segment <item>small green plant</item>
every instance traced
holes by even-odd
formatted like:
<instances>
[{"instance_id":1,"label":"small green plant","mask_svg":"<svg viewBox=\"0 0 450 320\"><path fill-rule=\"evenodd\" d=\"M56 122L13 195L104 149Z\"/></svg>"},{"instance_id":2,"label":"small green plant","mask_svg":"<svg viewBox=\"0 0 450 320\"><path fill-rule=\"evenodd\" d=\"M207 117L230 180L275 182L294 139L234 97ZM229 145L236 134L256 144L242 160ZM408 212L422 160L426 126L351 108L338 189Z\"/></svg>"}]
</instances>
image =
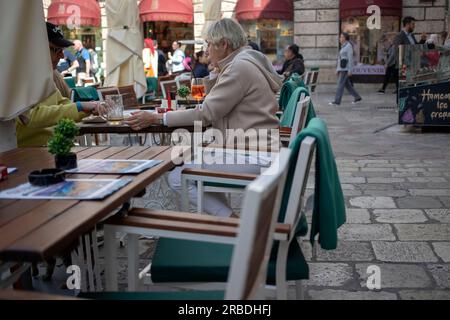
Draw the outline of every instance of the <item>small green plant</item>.
<instances>
[{"instance_id":1,"label":"small green plant","mask_svg":"<svg viewBox=\"0 0 450 320\"><path fill-rule=\"evenodd\" d=\"M74 141L79 132L79 129L74 121L70 119L61 119L57 124L54 129L54 135L48 142L48 148L50 153L55 155L62 156L67 155L71 153L71 149L74 145Z\"/></svg>"},{"instance_id":2,"label":"small green plant","mask_svg":"<svg viewBox=\"0 0 450 320\"><path fill-rule=\"evenodd\" d=\"M188 101L188 97L191 93L191 91L189 87L182 85L177 91L177 95L183 98L187 101Z\"/></svg>"}]
</instances>

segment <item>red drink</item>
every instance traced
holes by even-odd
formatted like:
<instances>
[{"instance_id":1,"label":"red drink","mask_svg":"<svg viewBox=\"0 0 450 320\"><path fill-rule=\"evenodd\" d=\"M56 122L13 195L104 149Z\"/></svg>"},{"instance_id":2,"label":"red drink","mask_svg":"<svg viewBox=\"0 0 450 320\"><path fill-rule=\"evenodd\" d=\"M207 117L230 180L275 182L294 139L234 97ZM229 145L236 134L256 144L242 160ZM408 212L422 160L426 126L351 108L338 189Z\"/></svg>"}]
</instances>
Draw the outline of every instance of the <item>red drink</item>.
<instances>
[{"instance_id":1,"label":"red drink","mask_svg":"<svg viewBox=\"0 0 450 320\"><path fill-rule=\"evenodd\" d=\"M205 89L204 85L192 85L191 90L192 97L196 100L202 100L205 96Z\"/></svg>"}]
</instances>

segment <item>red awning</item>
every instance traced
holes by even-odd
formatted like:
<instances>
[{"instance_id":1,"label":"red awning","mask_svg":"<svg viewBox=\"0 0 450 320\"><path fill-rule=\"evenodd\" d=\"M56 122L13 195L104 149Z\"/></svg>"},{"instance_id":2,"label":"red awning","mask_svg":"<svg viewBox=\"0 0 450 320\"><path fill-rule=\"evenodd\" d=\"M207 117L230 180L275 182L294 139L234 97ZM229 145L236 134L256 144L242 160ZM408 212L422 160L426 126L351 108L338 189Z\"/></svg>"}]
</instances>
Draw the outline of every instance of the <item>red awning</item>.
<instances>
[{"instance_id":1,"label":"red awning","mask_svg":"<svg viewBox=\"0 0 450 320\"><path fill-rule=\"evenodd\" d=\"M101 27L101 13L99 5L96 0L52 0L51 4L48 9L48 14L47 21L57 25L75 25L79 22L80 26L84 26ZM80 20L78 22L76 17L79 12L80 16Z\"/></svg>"},{"instance_id":2,"label":"red awning","mask_svg":"<svg viewBox=\"0 0 450 320\"><path fill-rule=\"evenodd\" d=\"M381 8L381 12L382 16L395 16L402 17L402 0L347 0L345 1L340 1L340 15L341 19L352 17L363 16L369 15L367 12L367 8L372 5L377 5Z\"/></svg>"},{"instance_id":3,"label":"red awning","mask_svg":"<svg viewBox=\"0 0 450 320\"><path fill-rule=\"evenodd\" d=\"M187 23L193 23L193 7L192 0L143 0L139 6L140 11L140 15L142 22L153 21L167 21Z\"/></svg>"},{"instance_id":4,"label":"red awning","mask_svg":"<svg viewBox=\"0 0 450 320\"><path fill-rule=\"evenodd\" d=\"M238 0L236 7L236 17L239 21L246 20L269 19L285 20L289 21L293 21L294 15L293 0Z\"/></svg>"}]
</instances>

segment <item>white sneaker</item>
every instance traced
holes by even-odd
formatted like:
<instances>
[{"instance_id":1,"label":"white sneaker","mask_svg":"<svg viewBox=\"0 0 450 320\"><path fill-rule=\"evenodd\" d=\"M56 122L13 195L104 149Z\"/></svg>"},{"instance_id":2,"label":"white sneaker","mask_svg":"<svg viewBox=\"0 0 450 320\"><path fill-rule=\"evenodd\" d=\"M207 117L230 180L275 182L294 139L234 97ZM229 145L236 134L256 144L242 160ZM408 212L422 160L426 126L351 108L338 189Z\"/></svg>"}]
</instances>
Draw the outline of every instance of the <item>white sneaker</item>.
<instances>
[{"instance_id":1,"label":"white sneaker","mask_svg":"<svg viewBox=\"0 0 450 320\"><path fill-rule=\"evenodd\" d=\"M337 104L337 103L333 101L334 102L329 102L328 105L333 106L338 106L341 104Z\"/></svg>"}]
</instances>

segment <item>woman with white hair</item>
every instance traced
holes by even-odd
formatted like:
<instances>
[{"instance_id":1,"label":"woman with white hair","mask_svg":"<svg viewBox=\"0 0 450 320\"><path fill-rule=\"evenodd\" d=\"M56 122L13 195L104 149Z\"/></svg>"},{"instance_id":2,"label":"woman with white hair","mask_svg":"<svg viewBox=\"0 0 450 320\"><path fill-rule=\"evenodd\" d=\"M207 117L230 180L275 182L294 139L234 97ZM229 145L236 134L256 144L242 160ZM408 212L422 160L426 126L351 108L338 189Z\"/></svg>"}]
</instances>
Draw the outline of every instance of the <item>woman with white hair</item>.
<instances>
[{"instance_id":1,"label":"woman with white hair","mask_svg":"<svg viewBox=\"0 0 450 320\"><path fill-rule=\"evenodd\" d=\"M262 132L266 133L272 129L278 129L279 121L275 114L278 108L277 100L275 95L282 85L282 79L277 73L265 55L247 46L247 36L240 24L233 20L225 18L215 22L209 27L206 38L207 46L207 54L214 69L204 81L207 94L202 105L195 109L169 112L163 115L144 112L135 113L127 122L133 129L138 130L154 124L164 124L170 127L193 125L195 121L201 121L203 126L211 126L218 132L222 134L223 140L217 143L226 143L234 145L235 137L232 129L240 129L244 131L255 129L256 133ZM227 206L224 198L217 195L207 195L204 200L204 207L206 212L213 215L228 216L232 215L232 210ZM216 165L212 167L202 166L205 168L223 171L245 171L260 172L260 167L229 165ZM171 173L169 181L173 189L179 191L181 185L180 180L182 168L178 168ZM191 185L190 201L196 203L195 185Z\"/></svg>"}]
</instances>

